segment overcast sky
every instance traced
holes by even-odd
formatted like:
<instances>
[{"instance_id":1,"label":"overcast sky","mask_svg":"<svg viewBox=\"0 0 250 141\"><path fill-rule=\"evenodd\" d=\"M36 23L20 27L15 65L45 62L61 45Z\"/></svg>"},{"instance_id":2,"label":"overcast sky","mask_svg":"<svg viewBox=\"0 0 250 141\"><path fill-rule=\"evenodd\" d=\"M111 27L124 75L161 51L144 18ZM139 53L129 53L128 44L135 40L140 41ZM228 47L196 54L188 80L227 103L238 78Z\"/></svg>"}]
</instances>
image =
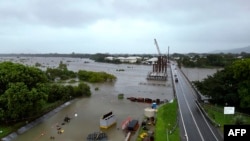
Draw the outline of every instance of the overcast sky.
<instances>
[{"instance_id":1,"label":"overcast sky","mask_svg":"<svg viewBox=\"0 0 250 141\"><path fill-rule=\"evenodd\" d=\"M0 0L0 53L92 53L127 53L131 54L144 53L148 53L153 54L158 53L153 39L156 37L161 53L167 53L169 48L170 53L187 53L191 52L202 53L211 51L245 47L250 45L250 0Z\"/></svg>"}]
</instances>

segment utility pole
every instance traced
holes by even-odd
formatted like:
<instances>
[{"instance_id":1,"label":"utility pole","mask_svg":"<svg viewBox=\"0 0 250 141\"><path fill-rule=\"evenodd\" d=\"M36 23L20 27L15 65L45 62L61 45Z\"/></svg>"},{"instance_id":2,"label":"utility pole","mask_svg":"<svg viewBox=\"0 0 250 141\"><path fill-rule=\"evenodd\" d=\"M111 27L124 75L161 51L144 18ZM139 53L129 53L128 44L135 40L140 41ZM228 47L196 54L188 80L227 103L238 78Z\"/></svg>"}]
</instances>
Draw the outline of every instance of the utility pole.
<instances>
[{"instance_id":1,"label":"utility pole","mask_svg":"<svg viewBox=\"0 0 250 141\"><path fill-rule=\"evenodd\" d=\"M169 59L169 45L168 48L168 60L167 58L168 62L167 60L168 64L170 62Z\"/></svg>"}]
</instances>

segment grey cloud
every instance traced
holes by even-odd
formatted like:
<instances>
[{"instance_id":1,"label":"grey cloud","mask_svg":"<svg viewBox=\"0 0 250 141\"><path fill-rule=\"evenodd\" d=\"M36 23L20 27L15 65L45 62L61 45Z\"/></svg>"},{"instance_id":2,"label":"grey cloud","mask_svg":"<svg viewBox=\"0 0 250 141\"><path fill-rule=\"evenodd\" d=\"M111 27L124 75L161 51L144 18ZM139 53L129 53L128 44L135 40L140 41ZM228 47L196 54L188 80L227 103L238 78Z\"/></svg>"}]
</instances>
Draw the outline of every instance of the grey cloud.
<instances>
[{"instance_id":1,"label":"grey cloud","mask_svg":"<svg viewBox=\"0 0 250 141\"><path fill-rule=\"evenodd\" d=\"M123 1L115 0L110 2L106 0L100 1L96 3L92 1L70 0L24 0L24 4L19 6L22 8L16 9L16 5L13 7L9 7L4 9L0 9L0 13L1 17L8 18L12 17L22 21L23 22L32 23L30 24L36 23L55 26L79 26L93 23L100 19L108 19L113 20L121 18L134 19L143 19L149 21L159 21L166 24L173 25L201 24L215 20L218 20L235 17L242 13L241 11L247 10L247 6L242 8L242 5L236 2L230 3L225 2L227 1L220 1L212 2L209 0L198 1L196 0L183 1L183 0L178 1L164 0L156 0L152 1L148 0L141 0L137 1L131 0Z\"/></svg>"},{"instance_id":2,"label":"grey cloud","mask_svg":"<svg viewBox=\"0 0 250 141\"><path fill-rule=\"evenodd\" d=\"M37 18L41 23L48 24L54 26L69 26L71 27L84 25L95 21L102 16L98 13L93 13L92 11L88 11L89 6L84 4L79 6L78 8L76 3L75 6L73 2L73 4L68 1L67 2L61 1L54 1L56 2L48 1L39 1L39 2L35 4L34 13Z\"/></svg>"},{"instance_id":3,"label":"grey cloud","mask_svg":"<svg viewBox=\"0 0 250 141\"><path fill-rule=\"evenodd\" d=\"M79 5L73 1L65 0L33 0L35 1L24 0L22 5L13 4L11 5L7 5L7 7L0 7L0 18L2 19L1 23L6 22L13 20L20 22L24 24L38 24L50 26L57 26L61 27L62 26L67 26L71 27L84 25L92 23L102 17L101 13L102 12L97 9L91 9L91 7L89 3L84 1L84 2Z\"/></svg>"},{"instance_id":4,"label":"grey cloud","mask_svg":"<svg viewBox=\"0 0 250 141\"><path fill-rule=\"evenodd\" d=\"M148 52L156 51L151 39L155 38L159 39L159 43L162 47L173 46L177 50L185 51L185 48L194 49L202 46L207 47L211 45L218 47L237 46L245 44L250 45L250 20L249 16L250 10L250 1L244 0L221 0L217 1L205 0L114 0L13 0L9 1L5 0L0 0L0 37L1 45L11 46L16 47L20 46L25 47L29 46L32 47L35 43L41 46L49 46L50 48L59 49L53 46L70 46L73 42L75 47L91 45L92 52L104 50L107 52L108 48L117 47L117 51L120 51L127 46L133 46L138 47L137 50L144 52L146 47ZM112 32L115 28L118 31ZM83 51L88 50L85 47ZM125 53L129 50L123 50Z\"/></svg>"}]
</instances>

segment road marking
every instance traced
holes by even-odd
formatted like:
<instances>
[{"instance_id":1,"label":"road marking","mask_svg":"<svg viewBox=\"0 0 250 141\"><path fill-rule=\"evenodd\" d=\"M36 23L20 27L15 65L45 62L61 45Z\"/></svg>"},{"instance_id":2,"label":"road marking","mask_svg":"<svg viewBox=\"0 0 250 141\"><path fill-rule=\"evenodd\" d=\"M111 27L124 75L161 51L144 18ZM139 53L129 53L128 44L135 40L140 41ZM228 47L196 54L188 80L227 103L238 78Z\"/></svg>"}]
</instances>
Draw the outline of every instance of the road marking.
<instances>
[{"instance_id":1,"label":"road marking","mask_svg":"<svg viewBox=\"0 0 250 141\"><path fill-rule=\"evenodd\" d=\"M182 113L179 102L177 101L179 107L180 115L182 122L184 130L185 136L187 140L188 141L188 137L186 129L184 122L183 116ZM176 92L176 83L174 83L175 91ZM178 96L176 93L177 100L178 100ZM173 71L172 68L171 70Z\"/></svg>"},{"instance_id":2,"label":"road marking","mask_svg":"<svg viewBox=\"0 0 250 141\"><path fill-rule=\"evenodd\" d=\"M184 99L188 108L188 110L189 110L193 120L198 131L202 139L202 141L204 141L203 135L202 135L200 130L196 122L192 112L189 105L187 101L187 99L184 93L184 91L182 85L180 85L180 87L182 91L182 93L184 97ZM179 82L180 84L182 80L179 80Z\"/></svg>"},{"instance_id":3,"label":"road marking","mask_svg":"<svg viewBox=\"0 0 250 141\"><path fill-rule=\"evenodd\" d=\"M212 133L216 140L216 141L220 141L219 140L214 133L207 121L202 112L198 106L196 102L194 101L196 104L196 105L200 112L207 125L209 128L209 129Z\"/></svg>"},{"instance_id":4,"label":"road marking","mask_svg":"<svg viewBox=\"0 0 250 141\"><path fill-rule=\"evenodd\" d=\"M196 106L200 112L202 116L202 117L207 125L209 129L213 135L216 140L216 141L220 141L219 140L215 134L214 135L213 129L212 131L210 124L209 126L208 122L204 116L204 115L195 101L193 99L193 103L194 101ZM186 87L192 91L192 95L194 99L197 99L197 97L195 93L195 90L191 87L193 86L189 87L191 86ZM186 79L184 79L185 82L189 84L191 83Z\"/></svg>"}]
</instances>

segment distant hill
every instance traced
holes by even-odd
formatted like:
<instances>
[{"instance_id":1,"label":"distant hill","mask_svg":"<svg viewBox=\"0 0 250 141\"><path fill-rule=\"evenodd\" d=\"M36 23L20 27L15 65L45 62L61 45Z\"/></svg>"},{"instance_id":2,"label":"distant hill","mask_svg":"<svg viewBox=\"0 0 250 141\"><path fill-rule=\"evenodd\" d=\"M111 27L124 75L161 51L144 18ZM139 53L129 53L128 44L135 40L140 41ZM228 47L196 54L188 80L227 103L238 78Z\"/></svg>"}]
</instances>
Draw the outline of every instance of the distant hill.
<instances>
[{"instance_id":1,"label":"distant hill","mask_svg":"<svg viewBox=\"0 0 250 141\"><path fill-rule=\"evenodd\" d=\"M228 50L217 50L210 53L228 53L239 54L243 52L250 53L250 46L246 46L248 47L237 48Z\"/></svg>"}]
</instances>

